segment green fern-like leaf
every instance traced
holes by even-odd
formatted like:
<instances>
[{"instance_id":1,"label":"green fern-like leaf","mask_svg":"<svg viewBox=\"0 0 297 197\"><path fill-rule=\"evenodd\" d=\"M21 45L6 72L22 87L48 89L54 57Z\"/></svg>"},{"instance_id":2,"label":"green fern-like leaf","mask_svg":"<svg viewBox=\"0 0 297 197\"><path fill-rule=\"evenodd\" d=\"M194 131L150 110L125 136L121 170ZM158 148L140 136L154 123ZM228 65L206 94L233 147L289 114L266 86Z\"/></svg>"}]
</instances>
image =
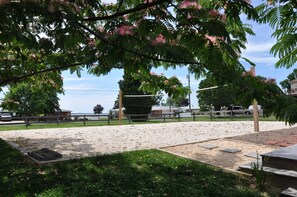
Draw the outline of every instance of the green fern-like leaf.
<instances>
[{"instance_id":1,"label":"green fern-like leaf","mask_svg":"<svg viewBox=\"0 0 297 197\"><path fill-rule=\"evenodd\" d=\"M285 67L289 68L294 65L297 61L297 34L293 35L287 34L289 35L282 36L282 38L272 47L271 52L276 56L277 54L280 58L280 59L276 64L277 67Z\"/></svg>"},{"instance_id":2,"label":"green fern-like leaf","mask_svg":"<svg viewBox=\"0 0 297 197\"><path fill-rule=\"evenodd\" d=\"M258 11L261 19L260 20L261 23L269 23L271 27L275 29L275 30L272 36L277 39L277 43L272 47L271 51L274 55L279 57L281 59L276 63L276 67L285 67L289 68L296 64L297 60L296 47L297 49L297 28L296 26L297 22L296 1L282 0L280 4L272 6L265 5L263 4L257 7L257 11Z\"/></svg>"}]
</instances>

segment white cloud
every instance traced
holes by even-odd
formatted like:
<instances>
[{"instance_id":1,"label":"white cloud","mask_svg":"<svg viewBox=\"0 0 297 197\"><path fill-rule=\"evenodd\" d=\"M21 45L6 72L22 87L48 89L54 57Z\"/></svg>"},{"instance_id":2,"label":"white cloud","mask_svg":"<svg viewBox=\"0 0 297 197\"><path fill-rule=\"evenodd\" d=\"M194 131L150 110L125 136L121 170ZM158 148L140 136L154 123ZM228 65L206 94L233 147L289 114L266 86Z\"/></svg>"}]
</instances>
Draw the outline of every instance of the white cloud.
<instances>
[{"instance_id":1,"label":"white cloud","mask_svg":"<svg viewBox=\"0 0 297 197\"><path fill-rule=\"evenodd\" d=\"M85 81L85 83L77 83L79 84L70 83L66 85L64 85L64 90L67 91L115 91L113 92L118 91L118 87L117 83L111 82L106 83L106 79L105 81L101 81L91 82Z\"/></svg>"},{"instance_id":2,"label":"white cloud","mask_svg":"<svg viewBox=\"0 0 297 197\"><path fill-rule=\"evenodd\" d=\"M96 81L100 82L105 81L106 83L106 80L114 82L116 82L116 83L122 79L122 77L117 77L105 76L101 76L99 77L93 77L89 78L83 77L80 78L76 77L64 77L63 81L65 82L69 82L84 81Z\"/></svg>"},{"instance_id":3,"label":"white cloud","mask_svg":"<svg viewBox=\"0 0 297 197\"><path fill-rule=\"evenodd\" d=\"M118 1L114 0L103 0L101 1L108 4L111 3L116 3Z\"/></svg>"},{"instance_id":4,"label":"white cloud","mask_svg":"<svg viewBox=\"0 0 297 197\"><path fill-rule=\"evenodd\" d=\"M243 54L246 53L253 53L264 52L268 52L269 54L271 47L275 44L272 42L267 42L265 43L248 43L246 47L248 48L244 50L243 49Z\"/></svg>"},{"instance_id":5,"label":"white cloud","mask_svg":"<svg viewBox=\"0 0 297 197\"><path fill-rule=\"evenodd\" d=\"M89 88L69 87L70 88L65 88L65 91L68 92L118 92L118 90L111 89L99 88Z\"/></svg>"},{"instance_id":6,"label":"white cloud","mask_svg":"<svg viewBox=\"0 0 297 197\"><path fill-rule=\"evenodd\" d=\"M71 77L66 77L62 80L65 81L87 81L98 80L98 77L89 78L85 78Z\"/></svg>"},{"instance_id":7,"label":"white cloud","mask_svg":"<svg viewBox=\"0 0 297 197\"><path fill-rule=\"evenodd\" d=\"M250 55L252 56L244 56L253 62L257 64L259 64L274 65L278 60L279 59L274 57L268 56L254 56Z\"/></svg>"},{"instance_id":8,"label":"white cloud","mask_svg":"<svg viewBox=\"0 0 297 197\"><path fill-rule=\"evenodd\" d=\"M65 85L64 90L68 91L66 90L73 90L77 91L82 90L94 90L96 89L92 87L91 84L81 83L83 84L71 85L66 86Z\"/></svg>"}]
</instances>

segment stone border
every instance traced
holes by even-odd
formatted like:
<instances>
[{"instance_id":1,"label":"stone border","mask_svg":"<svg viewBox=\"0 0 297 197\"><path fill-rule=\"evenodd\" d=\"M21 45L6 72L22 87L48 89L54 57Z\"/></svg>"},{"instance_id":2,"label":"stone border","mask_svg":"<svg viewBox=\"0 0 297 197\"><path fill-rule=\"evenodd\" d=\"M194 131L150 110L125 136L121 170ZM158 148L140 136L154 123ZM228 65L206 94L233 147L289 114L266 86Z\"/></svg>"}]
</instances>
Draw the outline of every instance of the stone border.
<instances>
[{"instance_id":1,"label":"stone border","mask_svg":"<svg viewBox=\"0 0 297 197\"><path fill-rule=\"evenodd\" d=\"M28 151L27 150L22 148L18 145L15 143L5 140L1 138L0 139L1 139L7 144L9 145L16 150L18 150L24 157L28 158L36 164L39 165L44 165L58 162L70 160L71 159L62 159L64 158L48 161L39 161L28 155Z\"/></svg>"}]
</instances>

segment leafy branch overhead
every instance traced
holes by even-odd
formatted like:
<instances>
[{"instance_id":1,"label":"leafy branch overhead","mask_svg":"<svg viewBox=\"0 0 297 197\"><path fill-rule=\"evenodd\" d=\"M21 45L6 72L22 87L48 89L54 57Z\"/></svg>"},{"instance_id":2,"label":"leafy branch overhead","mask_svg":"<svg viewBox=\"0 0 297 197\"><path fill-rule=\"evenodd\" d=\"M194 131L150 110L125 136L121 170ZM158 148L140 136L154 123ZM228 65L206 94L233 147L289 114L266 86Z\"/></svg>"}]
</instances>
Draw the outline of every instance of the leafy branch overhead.
<instances>
[{"instance_id":1,"label":"leafy branch overhead","mask_svg":"<svg viewBox=\"0 0 297 197\"><path fill-rule=\"evenodd\" d=\"M275 16L273 15L275 7L266 3L261 7L255 9L248 0L231 1L227 0L198 0L146 0L142 1L134 0L125 1L119 0L114 4L107 4L101 1L93 1L89 0L79 1L58 0L54 1L17 1L3 0L0 4L0 85L3 86L27 80L41 73L54 73L59 76L64 69L79 75L82 69L87 69L90 73L98 76L107 74L113 69L123 69L141 81L141 87L147 92L157 92L163 89L174 98L181 94L185 95L188 91L181 83L173 78L167 78L149 74L152 68L162 67L167 68L187 67L197 78L208 72L221 83L232 84L240 89L247 87L252 88L251 94L258 96L267 90L263 84L254 80L242 80L242 74L246 71L239 60L242 59L253 65L252 61L241 56L241 50L245 48L248 34L254 35L251 26L242 22L240 17L243 13L251 20L273 23ZM281 0L281 20L280 24L283 30L277 30L274 35L281 40L273 47L272 52L280 55L281 59L279 65L290 67L296 62L296 42L294 35L296 35L296 17L292 18L292 23L289 19L296 14L296 5L291 1ZM243 96L245 98L250 102L253 97ZM287 4L295 6L291 9ZM284 118L292 123L292 119Z\"/></svg>"},{"instance_id":2,"label":"leafy branch overhead","mask_svg":"<svg viewBox=\"0 0 297 197\"><path fill-rule=\"evenodd\" d=\"M65 70L71 68L72 72L79 72L79 66L85 66L92 73L99 75L106 74L114 68L122 68L128 64L125 68L132 72L140 69L149 72L150 68L159 66L170 67L193 65L192 69L197 73L210 70L219 75L221 71L213 69L210 65L215 65L223 61L227 64L222 66L222 70L226 67L239 67L238 55L246 40L245 34L253 32L241 23L239 16L240 12L245 12L251 19L257 19L257 14L252 6L244 1L226 2L220 1L215 2L203 1L199 3L186 1L171 1L161 0L140 2L136 1L119 1L119 4L106 4L99 1L79 1L75 3L68 1L22 1L18 3L7 0L0 3L1 20L0 29L1 48L0 59L2 67L0 84L3 85L20 80L33 74L53 70ZM140 68L135 68L134 64L138 65L141 61Z\"/></svg>"},{"instance_id":3,"label":"leafy branch overhead","mask_svg":"<svg viewBox=\"0 0 297 197\"><path fill-rule=\"evenodd\" d=\"M280 0L278 1L274 0L270 0L267 4L263 4L257 7L257 11L259 12L260 22L265 23L269 23L271 27L275 30L272 36L276 38L277 40L276 44L272 47L271 52L272 53L280 58L278 62L276 63L276 67L284 67L289 68L296 64L297 60L297 5L296 1L288 0Z\"/></svg>"}]
</instances>

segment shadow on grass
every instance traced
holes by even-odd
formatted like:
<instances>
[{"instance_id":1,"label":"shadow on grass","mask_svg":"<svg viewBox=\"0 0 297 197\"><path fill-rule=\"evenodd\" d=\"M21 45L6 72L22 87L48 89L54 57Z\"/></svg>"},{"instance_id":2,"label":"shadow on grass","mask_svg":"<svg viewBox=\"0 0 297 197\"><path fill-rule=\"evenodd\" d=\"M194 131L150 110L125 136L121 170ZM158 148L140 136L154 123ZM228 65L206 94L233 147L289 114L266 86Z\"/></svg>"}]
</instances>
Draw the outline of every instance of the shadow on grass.
<instances>
[{"instance_id":1,"label":"shadow on grass","mask_svg":"<svg viewBox=\"0 0 297 197\"><path fill-rule=\"evenodd\" d=\"M1 181L0 194L4 196L101 196L127 196L131 197L140 195L143 196L227 196L258 196L257 192L250 190L239 182L235 176L193 161L181 158L155 150L136 151L90 158L68 161L42 166L37 166L33 163L29 161L17 152L0 139L0 171Z\"/></svg>"},{"instance_id":2,"label":"shadow on grass","mask_svg":"<svg viewBox=\"0 0 297 197\"><path fill-rule=\"evenodd\" d=\"M20 137L16 138L12 138L7 140L16 144L22 149L27 152L30 152L38 150L43 148L47 148L56 151L60 153L65 152L69 155L70 154L74 155L77 157L82 157L90 155L94 155L94 154L98 155L101 153L96 152L96 151L92 144L86 142L82 139L78 138L65 137L59 138L28 138ZM66 154L66 159L68 159Z\"/></svg>"}]
</instances>

